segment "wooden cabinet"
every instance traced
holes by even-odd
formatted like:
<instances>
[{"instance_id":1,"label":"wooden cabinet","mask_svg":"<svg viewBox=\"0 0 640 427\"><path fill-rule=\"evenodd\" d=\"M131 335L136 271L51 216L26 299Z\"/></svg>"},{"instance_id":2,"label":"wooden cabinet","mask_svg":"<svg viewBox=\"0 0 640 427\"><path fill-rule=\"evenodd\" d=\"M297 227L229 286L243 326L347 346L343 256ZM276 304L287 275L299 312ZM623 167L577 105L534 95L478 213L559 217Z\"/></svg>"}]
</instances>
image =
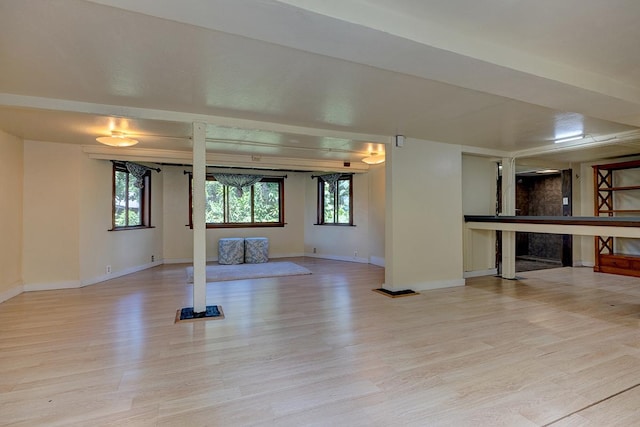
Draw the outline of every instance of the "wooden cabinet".
<instances>
[{"instance_id":1,"label":"wooden cabinet","mask_svg":"<svg viewBox=\"0 0 640 427\"><path fill-rule=\"evenodd\" d=\"M640 161L625 162L593 166L594 172L594 216L623 217L627 218L640 216ZM595 236L595 262L594 271L608 273L636 276L640 277L640 239L622 238L616 238L609 236Z\"/></svg>"}]
</instances>

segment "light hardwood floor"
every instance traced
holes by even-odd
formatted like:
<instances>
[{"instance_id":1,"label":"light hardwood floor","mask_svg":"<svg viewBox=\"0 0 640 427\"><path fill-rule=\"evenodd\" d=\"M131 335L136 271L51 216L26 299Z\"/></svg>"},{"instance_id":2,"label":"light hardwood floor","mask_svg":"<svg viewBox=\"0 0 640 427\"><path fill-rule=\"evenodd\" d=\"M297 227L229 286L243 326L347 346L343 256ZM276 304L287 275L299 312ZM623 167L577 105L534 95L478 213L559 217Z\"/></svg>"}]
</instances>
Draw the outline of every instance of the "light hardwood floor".
<instances>
[{"instance_id":1,"label":"light hardwood floor","mask_svg":"<svg viewBox=\"0 0 640 427\"><path fill-rule=\"evenodd\" d=\"M468 279L467 286L424 292L417 296L392 299L370 291L383 282L383 268L368 265L308 258L289 259L314 271L310 275L208 284L208 302L223 306L226 319L173 324L176 309L191 305L191 286L186 283L185 265L165 265L83 289L25 293L0 304L0 425L93 426L105 425L218 426L427 426L431 425L512 426L640 425L640 279L594 273L588 268L567 268L521 273L522 281L507 281L492 277Z\"/></svg>"}]
</instances>

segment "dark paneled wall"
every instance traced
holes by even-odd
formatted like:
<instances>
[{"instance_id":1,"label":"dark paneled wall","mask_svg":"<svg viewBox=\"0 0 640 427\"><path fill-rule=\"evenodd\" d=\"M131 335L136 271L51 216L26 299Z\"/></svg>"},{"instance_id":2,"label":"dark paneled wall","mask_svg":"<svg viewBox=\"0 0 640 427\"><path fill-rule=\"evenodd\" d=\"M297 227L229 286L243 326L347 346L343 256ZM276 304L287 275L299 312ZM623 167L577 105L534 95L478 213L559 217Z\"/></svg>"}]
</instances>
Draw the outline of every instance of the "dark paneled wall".
<instances>
[{"instance_id":1,"label":"dark paneled wall","mask_svg":"<svg viewBox=\"0 0 640 427\"><path fill-rule=\"evenodd\" d=\"M562 216L562 179L560 175L542 175L536 176L517 177L516 190L516 215L545 216ZM562 236L553 234L529 233L516 233L516 255L561 261L562 257Z\"/></svg>"}]
</instances>

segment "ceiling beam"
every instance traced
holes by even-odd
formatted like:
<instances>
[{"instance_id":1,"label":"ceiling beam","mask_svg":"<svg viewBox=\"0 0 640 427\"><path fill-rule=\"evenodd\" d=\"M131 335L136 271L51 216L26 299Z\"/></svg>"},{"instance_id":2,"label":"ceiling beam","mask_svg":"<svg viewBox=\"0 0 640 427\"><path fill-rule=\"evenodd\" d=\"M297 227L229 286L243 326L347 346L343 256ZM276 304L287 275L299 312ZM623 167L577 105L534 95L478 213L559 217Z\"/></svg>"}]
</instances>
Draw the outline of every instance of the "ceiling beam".
<instances>
[{"instance_id":1,"label":"ceiling beam","mask_svg":"<svg viewBox=\"0 0 640 427\"><path fill-rule=\"evenodd\" d=\"M78 101L0 93L0 107L16 107L90 114L123 118L154 120L185 123L201 122L210 125L257 130L342 139L385 144L390 144L390 136L367 134L330 129L316 128L253 120L185 112L92 103Z\"/></svg>"},{"instance_id":2,"label":"ceiling beam","mask_svg":"<svg viewBox=\"0 0 640 427\"><path fill-rule=\"evenodd\" d=\"M243 155L213 153L209 152L206 156L206 166L219 166L258 169L273 169L294 170L314 172L344 172L361 173L365 172L370 168L367 164L360 162L347 162L332 160L306 159L269 156L254 156L249 154ZM116 147L98 146L83 146L83 150L91 159L133 161L152 163L165 163L183 165L190 165L193 159L190 151L147 149L129 147L125 150Z\"/></svg>"},{"instance_id":3,"label":"ceiling beam","mask_svg":"<svg viewBox=\"0 0 640 427\"><path fill-rule=\"evenodd\" d=\"M267 0L239 2L235 0L192 0L187 8L183 2L164 0L131 2L127 0L90 0L93 2L139 13L268 42L292 48L446 83L562 111L576 112L588 116L640 127L640 86L633 86L583 68L578 68L537 56L525 51L487 41L478 34L457 31L434 18L428 21L422 16L416 16L369 1L317 0Z\"/></svg>"}]
</instances>

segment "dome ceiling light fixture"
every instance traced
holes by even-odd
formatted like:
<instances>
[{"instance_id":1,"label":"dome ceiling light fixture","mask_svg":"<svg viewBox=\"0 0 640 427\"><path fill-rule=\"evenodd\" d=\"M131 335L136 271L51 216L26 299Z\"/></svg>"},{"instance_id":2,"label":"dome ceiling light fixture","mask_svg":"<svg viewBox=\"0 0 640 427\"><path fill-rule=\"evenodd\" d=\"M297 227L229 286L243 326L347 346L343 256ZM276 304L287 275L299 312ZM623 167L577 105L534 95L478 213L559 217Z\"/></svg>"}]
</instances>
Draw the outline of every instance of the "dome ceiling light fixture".
<instances>
[{"instance_id":1,"label":"dome ceiling light fixture","mask_svg":"<svg viewBox=\"0 0 640 427\"><path fill-rule=\"evenodd\" d=\"M127 147L132 146L138 143L139 141L135 139L127 137L125 133L120 131L112 131L110 136L104 136L96 138L97 141L101 143L109 146L118 147Z\"/></svg>"},{"instance_id":2,"label":"dome ceiling light fixture","mask_svg":"<svg viewBox=\"0 0 640 427\"><path fill-rule=\"evenodd\" d=\"M366 157L362 159L362 163L363 162L370 165L374 165L379 164L385 162L385 157L384 153L380 154L376 153L377 152L372 152L369 157Z\"/></svg>"}]
</instances>

